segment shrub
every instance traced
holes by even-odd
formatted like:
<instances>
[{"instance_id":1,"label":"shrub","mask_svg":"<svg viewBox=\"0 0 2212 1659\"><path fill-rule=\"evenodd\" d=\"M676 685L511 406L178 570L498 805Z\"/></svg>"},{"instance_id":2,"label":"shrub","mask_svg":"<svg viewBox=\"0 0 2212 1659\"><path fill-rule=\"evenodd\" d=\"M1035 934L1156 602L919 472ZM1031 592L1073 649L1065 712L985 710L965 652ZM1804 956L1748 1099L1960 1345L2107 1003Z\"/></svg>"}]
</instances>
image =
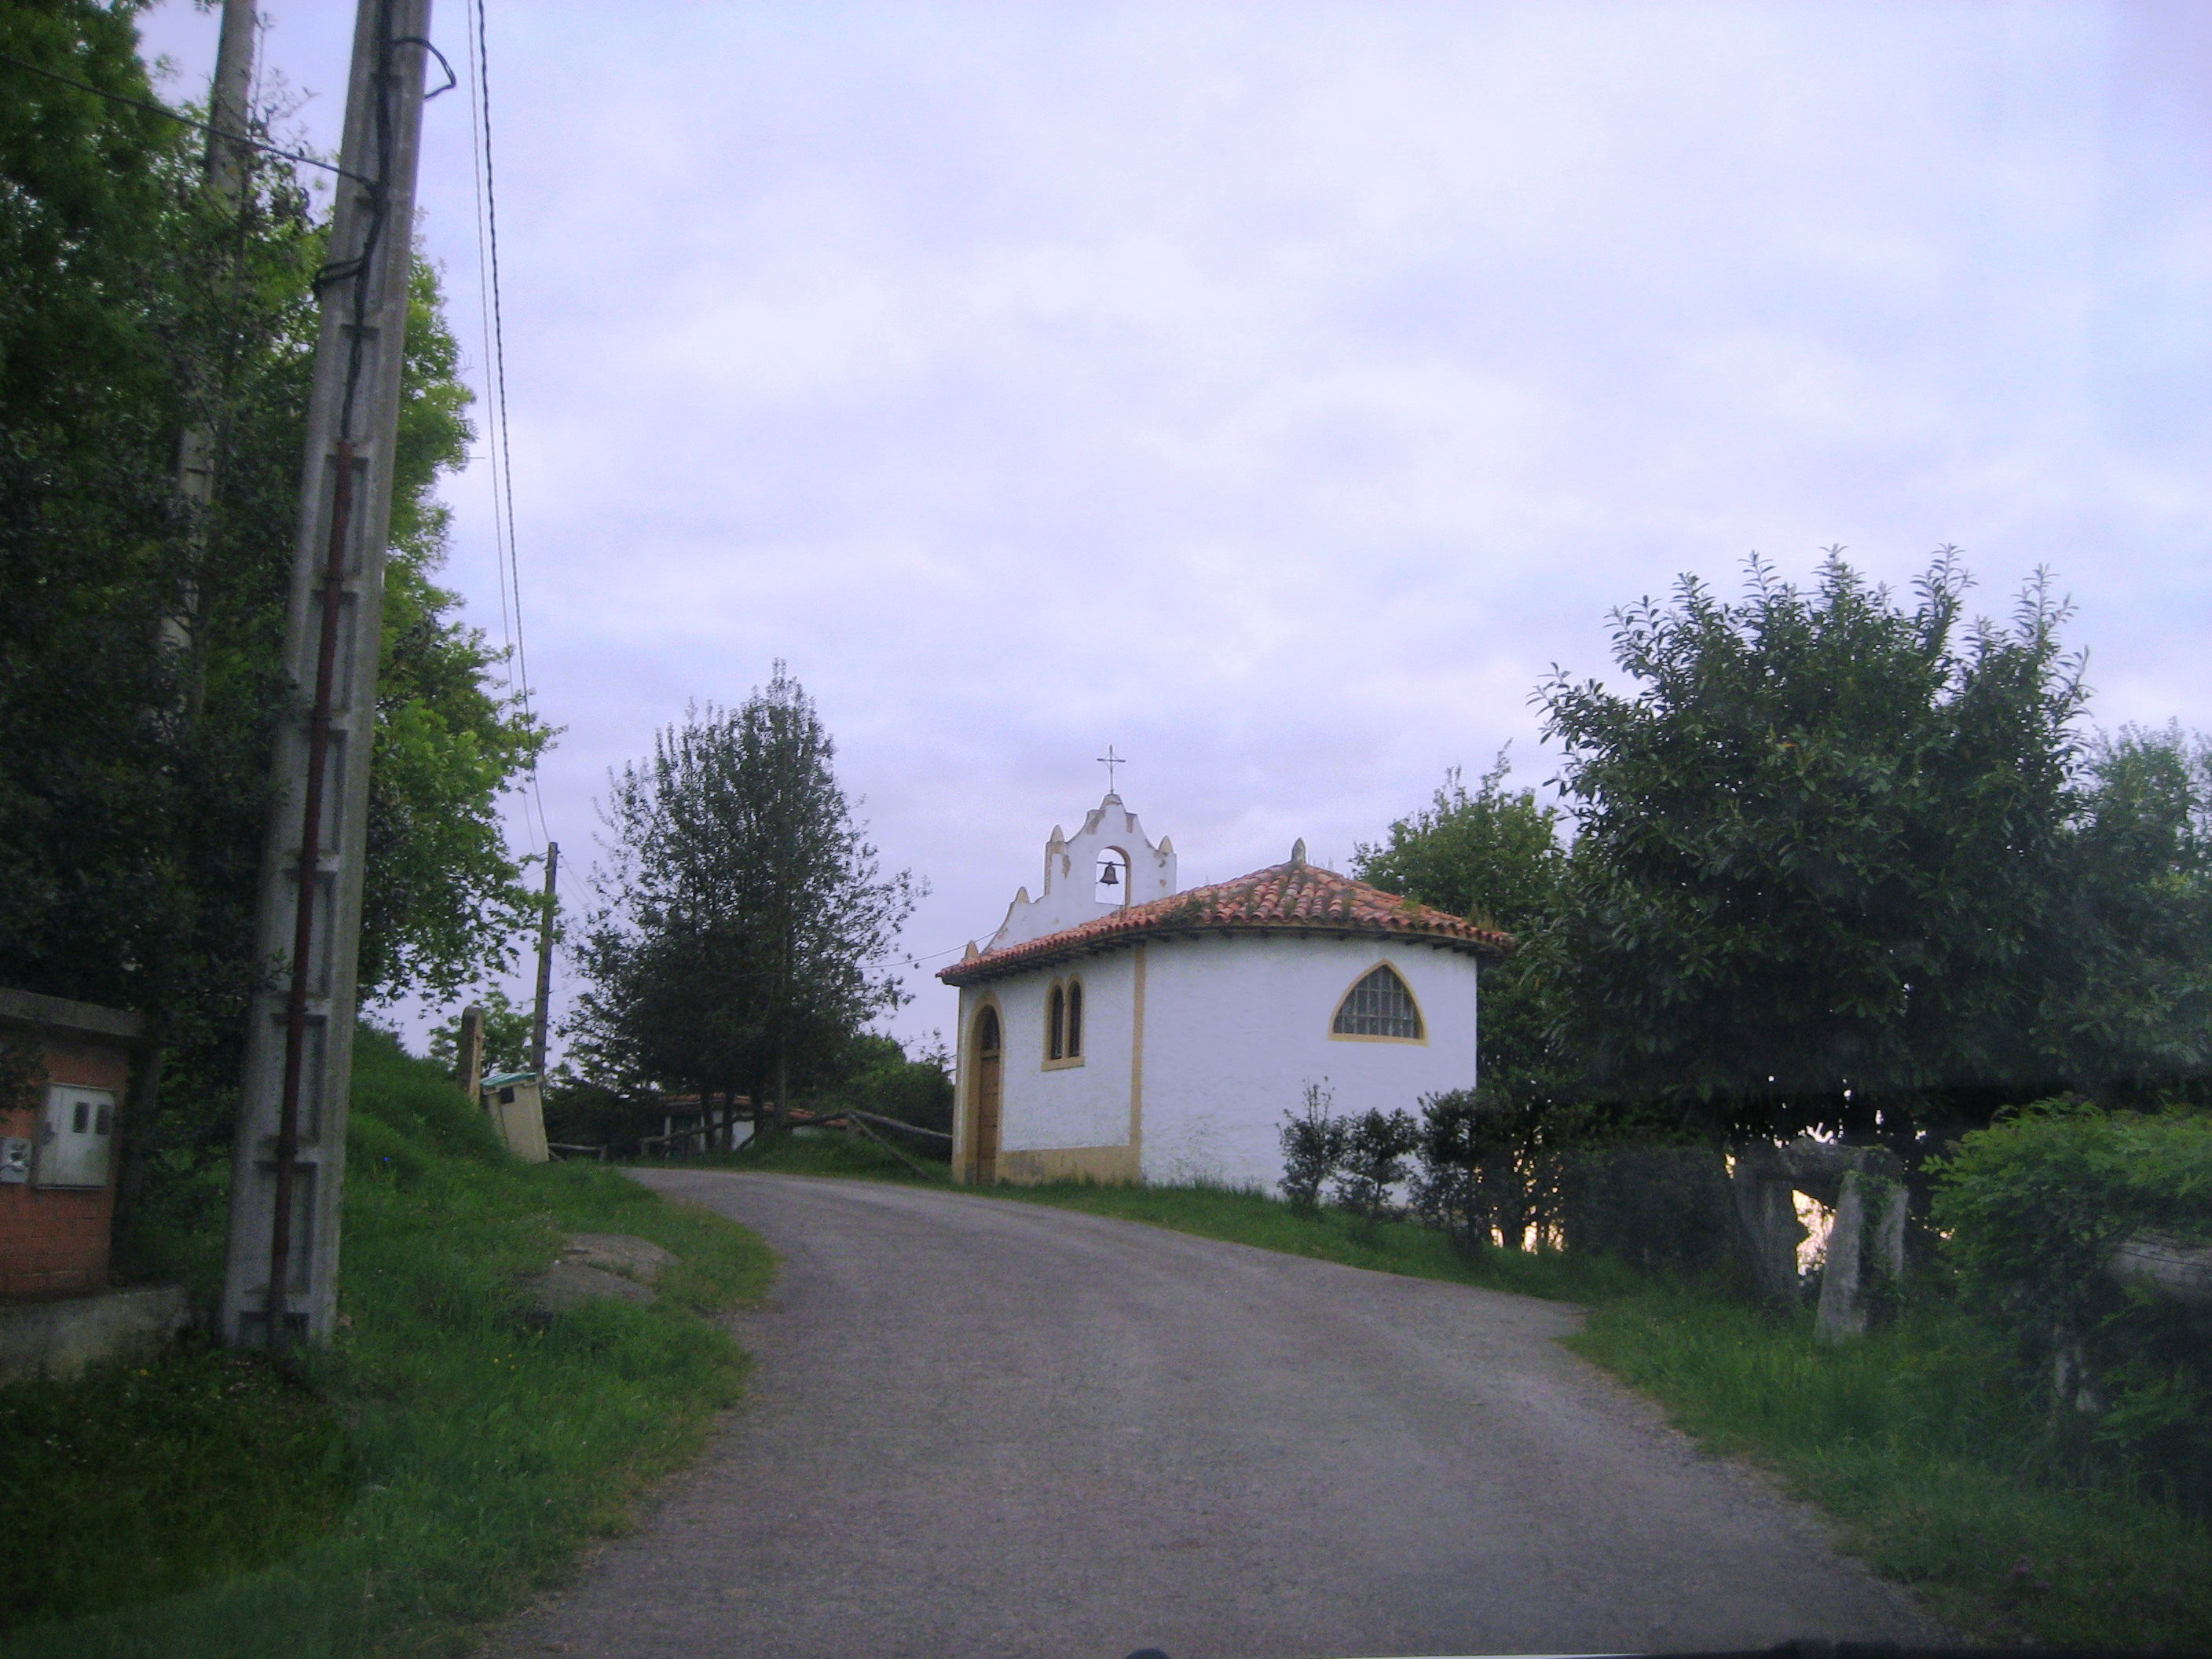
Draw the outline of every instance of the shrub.
<instances>
[{"instance_id":1,"label":"shrub","mask_svg":"<svg viewBox=\"0 0 2212 1659\"><path fill-rule=\"evenodd\" d=\"M1424 1097L1416 1152L1419 1167L1411 1186L1412 1208L1418 1220L1446 1232L1462 1249L1480 1249L1498 1237L1516 1246L1526 1233L1527 1182L1517 1157L1516 1127L1511 1113L1499 1110L1475 1090L1460 1090Z\"/></svg>"},{"instance_id":2,"label":"shrub","mask_svg":"<svg viewBox=\"0 0 2212 1659\"><path fill-rule=\"evenodd\" d=\"M1343 1158L1332 1193L1337 1202L1352 1212L1364 1226L1371 1229L1391 1212L1391 1190L1411 1174L1407 1161L1419 1144L1419 1127L1409 1113L1372 1109L1349 1121L1345 1130Z\"/></svg>"},{"instance_id":3,"label":"shrub","mask_svg":"<svg viewBox=\"0 0 2212 1659\"><path fill-rule=\"evenodd\" d=\"M1285 1164L1281 1186L1285 1198L1294 1208L1310 1212L1317 1208L1322 1188L1338 1170L1346 1151L1347 1122L1332 1115L1333 1095L1325 1082L1307 1084L1301 1113L1285 1112L1279 1139Z\"/></svg>"},{"instance_id":4,"label":"shrub","mask_svg":"<svg viewBox=\"0 0 2212 1659\"><path fill-rule=\"evenodd\" d=\"M2081 1101L2053 1100L2022 1109L1963 1139L1949 1160L1939 1164L1934 1218L1949 1236L1946 1251L1965 1304L2005 1334L2032 1389L2051 1405L2055 1418L2082 1424L2094 1441L2202 1496L2212 1479L2212 1351L2204 1316L2122 1281L2112 1270L2117 1245L2145 1232L2189 1244L2212 1244L2212 1119L2201 1115L2108 1113Z\"/></svg>"},{"instance_id":5,"label":"shrub","mask_svg":"<svg viewBox=\"0 0 2212 1659\"><path fill-rule=\"evenodd\" d=\"M1417 1149L1421 1168L1412 1191L1415 1215L1451 1234L1465 1249L1495 1238L1516 1249L1533 1240L1539 1247L1553 1240L1559 1218L1559 1182L1566 1152L1588 1129L1582 1110L1486 1084L1424 1097Z\"/></svg>"}]
</instances>

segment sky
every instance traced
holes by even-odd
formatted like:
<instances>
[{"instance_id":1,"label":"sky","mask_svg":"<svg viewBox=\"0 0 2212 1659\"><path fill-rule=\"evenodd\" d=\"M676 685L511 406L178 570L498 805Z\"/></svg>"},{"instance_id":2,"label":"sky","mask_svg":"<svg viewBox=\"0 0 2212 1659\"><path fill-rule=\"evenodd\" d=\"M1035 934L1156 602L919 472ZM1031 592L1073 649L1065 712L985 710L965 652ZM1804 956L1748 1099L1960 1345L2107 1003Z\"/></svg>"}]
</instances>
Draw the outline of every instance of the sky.
<instances>
[{"instance_id":1,"label":"sky","mask_svg":"<svg viewBox=\"0 0 2212 1659\"><path fill-rule=\"evenodd\" d=\"M570 902L582 902L607 777L694 702L738 703L782 660L817 700L882 859L931 885L906 931L906 1038L951 1028L955 997L929 974L994 930L1055 823L1073 830L1103 791L1106 745L1129 757L1120 791L1194 886L1282 860L1295 837L1339 869L1462 767L1471 778L1509 744L1519 782L1552 776L1531 693L1555 669L1610 680L1607 612L1694 574L1733 592L1753 550L1802 579L1828 546L1899 588L1955 543L1996 615L2039 566L2074 599L2099 724L2211 721L2212 10L2189 3L489 3L488 49L521 621L537 709L564 731L513 832L525 849L557 839ZM472 385L485 385L478 203L465 77L471 9L440 0L431 30L465 83L427 108L420 236L445 276ZM263 69L301 99L294 125L335 149L353 8L266 0ZM456 518L448 580L495 641L509 638L482 459L444 486ZM182 0L143 17L173 100L204 98L217 21Z\"/></svg>"}]
</instances>

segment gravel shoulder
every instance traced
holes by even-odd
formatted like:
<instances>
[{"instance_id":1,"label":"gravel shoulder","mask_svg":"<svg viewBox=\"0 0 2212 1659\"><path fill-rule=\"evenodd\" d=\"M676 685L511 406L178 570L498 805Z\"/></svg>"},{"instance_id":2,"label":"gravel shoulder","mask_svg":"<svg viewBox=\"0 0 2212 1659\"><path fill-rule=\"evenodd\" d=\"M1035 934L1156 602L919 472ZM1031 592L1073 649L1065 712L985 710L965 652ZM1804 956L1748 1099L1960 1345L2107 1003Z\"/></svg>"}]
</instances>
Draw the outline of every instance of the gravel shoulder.
<instances>
[{"instance_id":1,"label":"gravel shoulder","mask_svg":"<svg viewBox=\"0 0 2212 1659\"><path fill-rule=\"evenodd\" d=\"M1149 1644L1180 1659L1293 1659L1293 1656L1547 1653L1762 1647L1792 1638L1930 1642L1942 1638L1905 1599L1834 1552L1812 1514L1735 1463L1703 1456L1645 1403L1557 1345L1579 1316L1564 1304L1345 1267L1069 1212L893 1185L720 1171L644 1171L647 1184L755 1226L786 1259L772 1305L733 1322L759 1363L749 1404L635 1533L598 1551L572 1586L507 1626L493 1653L896 1659L1115 1659Z\"/></svg>"}]
</instances>

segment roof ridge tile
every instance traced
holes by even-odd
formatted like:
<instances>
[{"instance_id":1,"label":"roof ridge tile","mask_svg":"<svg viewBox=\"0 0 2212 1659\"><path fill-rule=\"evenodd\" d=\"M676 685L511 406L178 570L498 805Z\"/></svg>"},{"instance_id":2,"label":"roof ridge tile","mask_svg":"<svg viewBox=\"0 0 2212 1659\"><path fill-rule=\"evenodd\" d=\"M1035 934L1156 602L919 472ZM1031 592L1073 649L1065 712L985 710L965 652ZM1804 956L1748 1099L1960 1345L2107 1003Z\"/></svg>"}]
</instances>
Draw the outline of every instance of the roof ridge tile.
<instances>
[{"instance_id":1,"label":"roof ridge tile","mask_svg":"<svg viewBox=\"0 0 2212 1659\"><path fill-rule=\"evenodd\" d=\"M1264 868L1241 877L1132 906L1019 944L979 954L938 971L939 980L955 985L990 979L1033 964L1194 927L1260 932L1327 927L1351 933L1412 933L1453 948L1500 957L1515 948L1511 935L1321 867L1294 861Z\"/></svg>"}]
</instances>

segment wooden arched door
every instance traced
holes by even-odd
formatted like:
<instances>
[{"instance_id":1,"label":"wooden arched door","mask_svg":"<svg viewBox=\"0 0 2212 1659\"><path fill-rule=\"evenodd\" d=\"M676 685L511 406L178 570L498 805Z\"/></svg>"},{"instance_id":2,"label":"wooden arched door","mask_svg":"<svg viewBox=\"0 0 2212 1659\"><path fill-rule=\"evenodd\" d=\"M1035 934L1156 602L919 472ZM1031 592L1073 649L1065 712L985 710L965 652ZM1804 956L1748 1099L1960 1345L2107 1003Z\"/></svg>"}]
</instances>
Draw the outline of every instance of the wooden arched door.
<instances>
[{"instance_id":1,"label":"wooden arched door","mask_svg":"<svg viewBox=\"0 0 2212 1659\"><path fill-rule=\"evenodd\" d=\"M973 1179L979 1183L994 1183L1000 1133L1002 1086L1003 1043L999 1012L995 1007L987 1004L976 1015L973 1029L974 1078L971 1087L974 1133L971 1145Z\"/></svg>"}]
</instances>

